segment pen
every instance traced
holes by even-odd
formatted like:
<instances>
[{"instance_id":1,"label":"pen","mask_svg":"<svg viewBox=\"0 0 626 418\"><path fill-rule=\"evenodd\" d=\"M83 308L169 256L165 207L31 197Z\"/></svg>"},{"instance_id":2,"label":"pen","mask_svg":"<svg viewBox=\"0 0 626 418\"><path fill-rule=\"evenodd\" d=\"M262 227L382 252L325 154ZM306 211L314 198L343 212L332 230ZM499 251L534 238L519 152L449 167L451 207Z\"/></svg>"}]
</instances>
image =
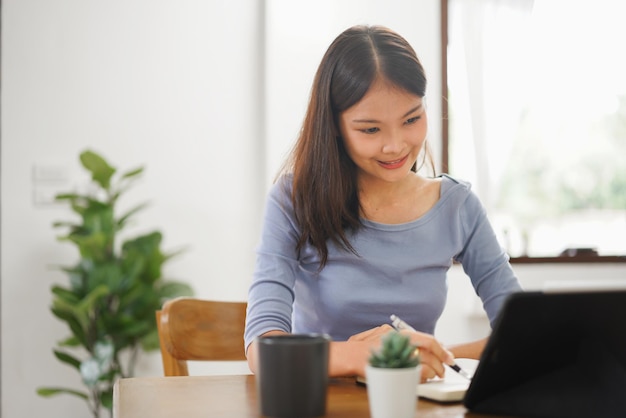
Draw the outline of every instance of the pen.
<instances>
[{"instance_id":1,"label":"pen","mask_svg":"<svg viewBox=\"0 0 626 418\"><path fill-rule=\"evenodd\" d=\"M411 326L393 313L390 317L393 327L398 330L407 330L415 332L417 331ZM455 363L451 365L447 365L462 376L470 380L471 380L472 376Z\"/></svg>"}]
</instances>

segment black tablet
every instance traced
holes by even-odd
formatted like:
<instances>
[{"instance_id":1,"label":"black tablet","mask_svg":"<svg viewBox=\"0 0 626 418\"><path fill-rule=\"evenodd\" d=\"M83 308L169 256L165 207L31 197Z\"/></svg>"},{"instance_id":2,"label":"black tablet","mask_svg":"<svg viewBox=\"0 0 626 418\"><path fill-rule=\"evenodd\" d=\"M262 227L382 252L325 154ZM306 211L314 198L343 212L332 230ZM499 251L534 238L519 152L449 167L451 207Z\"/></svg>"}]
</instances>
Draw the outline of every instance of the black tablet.
<instances>
[{"instance_id":1,"label":"black tablet","mask_svg":"<svg viewBox=\"0 0 626 418\"><path fill-rule=\"evenodd\" d=\"M626 417L626 290L523 292L512 294L503 306L463 401L464 405L472 412L530 417Z\"/></svg>"}]
</instances>

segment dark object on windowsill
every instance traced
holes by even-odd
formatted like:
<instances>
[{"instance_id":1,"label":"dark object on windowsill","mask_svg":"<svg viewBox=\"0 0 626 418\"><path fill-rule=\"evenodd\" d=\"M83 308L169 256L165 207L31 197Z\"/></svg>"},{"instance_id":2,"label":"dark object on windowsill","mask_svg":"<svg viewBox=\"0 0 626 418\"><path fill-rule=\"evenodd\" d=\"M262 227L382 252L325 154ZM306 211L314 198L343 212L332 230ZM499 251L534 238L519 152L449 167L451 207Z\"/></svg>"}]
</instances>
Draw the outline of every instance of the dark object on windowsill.
<instances>
[{"instance_id":1,"label":"dark object on windowsill","mask_svg":"<svg viewBox=\"0 0 626 418\"><path fill-rule=\"evenodd\" d=\"M513 264L531 264L554 263L560 264L583 263L626 263L626 254L622 255L600 255L595 249L585 248L575 248L571 250L569 249L564 251L559 255L548 257L545 256L541 257L531 256L511 257L510 262Z\"/></svg>"},{"instance_id":2,"label":"dark object on windowsill","mask_svg":"<svg viewBox=\"0 0 626 418\"><path fill-rule=\"evenodd\" d=\"M560 253L558 257L582 257L599 256L598 251L594 248L567 248Z\"/></svg>"}]
</instances>

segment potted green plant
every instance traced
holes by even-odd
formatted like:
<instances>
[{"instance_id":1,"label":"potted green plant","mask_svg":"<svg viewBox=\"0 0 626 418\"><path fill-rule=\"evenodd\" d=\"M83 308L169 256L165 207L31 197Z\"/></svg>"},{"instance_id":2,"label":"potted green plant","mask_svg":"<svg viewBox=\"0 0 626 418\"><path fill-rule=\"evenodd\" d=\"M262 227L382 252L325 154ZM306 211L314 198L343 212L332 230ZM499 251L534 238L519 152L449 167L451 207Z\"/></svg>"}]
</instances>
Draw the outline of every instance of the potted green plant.
<instances>
[{"instance_id":1,"label":"potted green plant","mask_svg":"<svg viewBox=\"0 0 626 418\"><path fill-rule=\"evenodd\" d=\"M408 336L397 331L392 331L383 337L380 349L372 353L366 366L366 376L369 405L372 418L404 418L414 417L417 399L417 388L420 380L421 368L419 353L417 347L412 344Z\"/></svg>"},{"instance_id":2,"label":"potted green plant","mask_svg":"<svg viewBox=\"0 0 626 418\"><path fill-rule=\"evenodd\" d=\"M111 416L113 384L119 378L132 376L138 355L142 350L149 351L157 349L159 344L155 313L166 299L179 296L191 296L193 292L190 286L182 282L167 280L162 277L162 265L181 251L165 254L161 249L162 233L156 231L129 238L120 243L120 235L136 213L146 207L145 203L137 205L121 215L117 216L117 203L143 171L142 167L115 176L117 170L95 152L88 150L80 154L81 165L91 174L92 188L85 194L71 193L56 195L56 201L67 203L78 216L76 221L55 222L54 227L65 228L67 232L58 240L74 244L80 253L76 265L59 267L69 276L68 286L52 285L53 299L51 309L54 316L67 324L71 334L59 342L52 352L59 361L79 371L85 390L56 387L42 387L37 390L38 394L46 397L64 393L76 396L86 401L93 417L97 418L107 409Z\"/></svg>"}]
</instances>

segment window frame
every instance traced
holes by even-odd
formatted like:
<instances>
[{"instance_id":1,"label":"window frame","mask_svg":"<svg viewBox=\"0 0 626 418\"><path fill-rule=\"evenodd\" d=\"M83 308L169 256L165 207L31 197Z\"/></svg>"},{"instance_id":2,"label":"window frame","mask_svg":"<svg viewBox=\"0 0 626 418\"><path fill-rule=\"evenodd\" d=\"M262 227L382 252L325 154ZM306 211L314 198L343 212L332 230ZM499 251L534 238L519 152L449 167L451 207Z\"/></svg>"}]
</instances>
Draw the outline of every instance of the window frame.
<instances>
[{"instance_id":1,"label":"window frame","mask_svg":"<svg viewBox=\"0 0 626 418\"><path fill-rule=\"evenodd\" d=\"M442 94L441 107L442 120L441 121L441 168L442 172L448 172L449 168L449 121L447 116L449 112L448 99L448 61L447 52L449 40L448 37L449 32L448 27L448 0L440 0L440 10L441 70L441 90ZM553 257L532 257L528 256L514 257L510 257L510 263L515 264L570 263L582 263L586 264L595 263L626 263L626 255L614 256L581 254L577 253L571 256L565 255Z\"/></svg>"}]
</instances>

